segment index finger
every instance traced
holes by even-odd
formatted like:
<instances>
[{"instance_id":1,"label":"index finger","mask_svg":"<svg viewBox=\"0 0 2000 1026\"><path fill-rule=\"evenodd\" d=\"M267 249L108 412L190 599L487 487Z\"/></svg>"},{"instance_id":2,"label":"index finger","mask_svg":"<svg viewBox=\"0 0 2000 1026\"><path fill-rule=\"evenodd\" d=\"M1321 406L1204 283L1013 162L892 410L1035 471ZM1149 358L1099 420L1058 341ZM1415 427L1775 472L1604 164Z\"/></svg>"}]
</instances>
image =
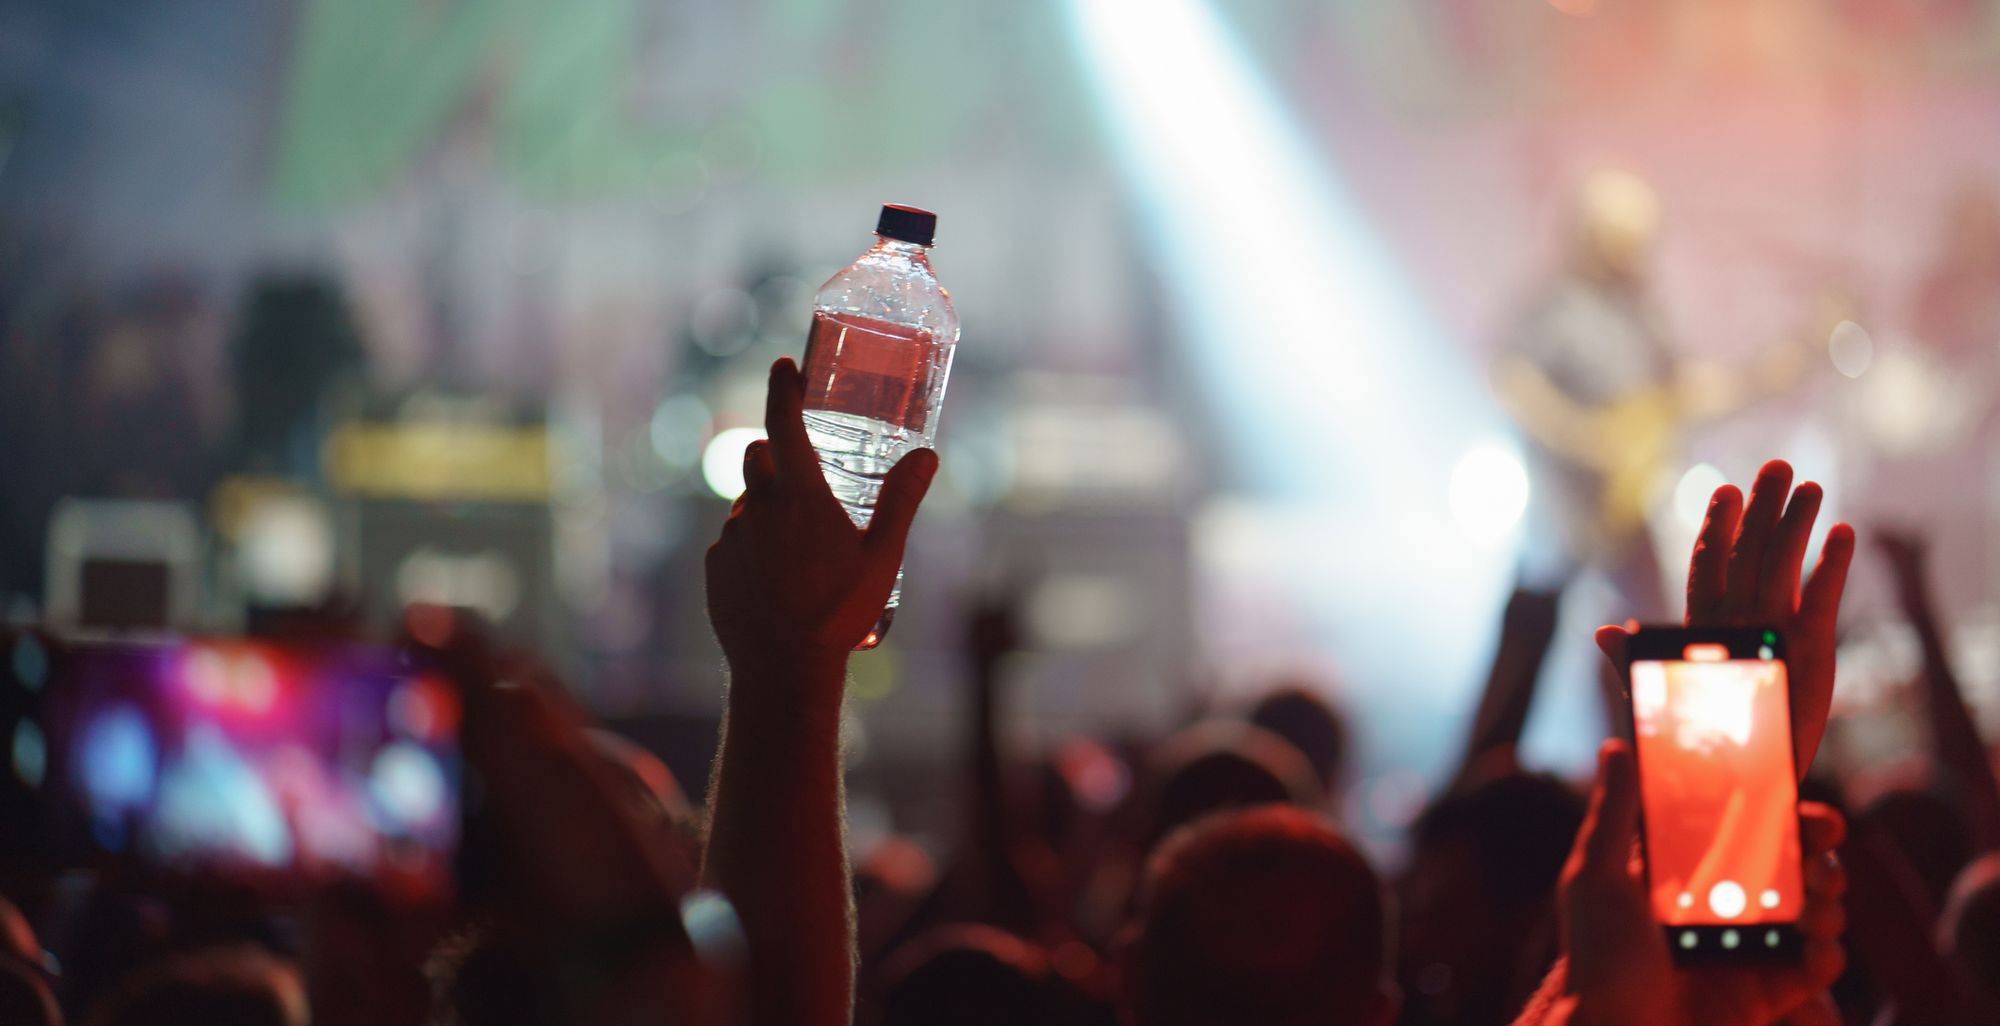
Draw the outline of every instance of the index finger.
<instances>
[{"instance_id":1,"label":"index finger","mask_svg":"<svg viewBox=\"0 0 2000 1026\"><path fill-rule=\"evenodd\" d=\"M796 364L787 356L775 361L770 369L765 416L765 427L780 490L809 493L814 489L829 490L818 465L818 459L803 422L804 380Z\"/></svg>"},{"instance_id":2,"label":"index finger","mask_svg":"<svg viewBox=\"0 0 2000 1026\"><path fill-rule=\"evenodd\" d=\"M1727 562L1743 513L1743 495L1734 485L1724 484L1716 489L1711 498L1707 514L1691 556L1687 587L1686 622L1691 625L1710 623L1721 617L1727 583Z\"/></svg>"}]
</instances>

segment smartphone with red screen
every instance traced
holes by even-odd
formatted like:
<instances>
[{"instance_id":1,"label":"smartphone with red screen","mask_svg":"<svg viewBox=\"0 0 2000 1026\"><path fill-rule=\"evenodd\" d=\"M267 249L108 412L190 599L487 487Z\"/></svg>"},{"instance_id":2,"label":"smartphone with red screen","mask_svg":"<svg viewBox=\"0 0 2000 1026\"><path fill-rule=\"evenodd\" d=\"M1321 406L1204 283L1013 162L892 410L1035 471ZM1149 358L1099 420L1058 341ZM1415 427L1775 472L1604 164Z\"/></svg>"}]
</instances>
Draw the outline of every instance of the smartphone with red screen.
<instances>
[{"instance_id":1,"label":"smartphone with red screen","mask_svg":"<svg viewBox=\"0 0 2000 1026\"><path fill-rule=\"evenodd\" d=\"M1643 628L1630 640L1628 666L1640 788L1649 902L1677 962L1781 961L1798 959L1802 945L1796 926L1804 901L1796 771L1783 637L1776 629L1752 628Z\"/></svg>"}]
</instances>

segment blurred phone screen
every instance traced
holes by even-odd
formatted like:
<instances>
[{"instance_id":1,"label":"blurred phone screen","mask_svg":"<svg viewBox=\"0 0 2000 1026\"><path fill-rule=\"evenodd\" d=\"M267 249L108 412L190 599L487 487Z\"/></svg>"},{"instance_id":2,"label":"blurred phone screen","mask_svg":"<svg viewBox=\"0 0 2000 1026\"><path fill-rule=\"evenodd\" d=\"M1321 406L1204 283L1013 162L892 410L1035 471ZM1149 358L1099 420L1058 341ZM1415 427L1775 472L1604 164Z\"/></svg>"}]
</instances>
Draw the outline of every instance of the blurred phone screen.
<instances>
[{"instance_id":1,"label":"blurred phone screen","mask_svg":"<svg viewBox=\"0 0 2000 1026\"><path fill-rule=\"evenodd\" d=\"M423 898L447 893L460 828L458 698L442 677L412 670L394 650L350 645L298 647L230 640L201 640L152 645L81 645L62 652L41 713L48 742L47 789L58 847L282 885L311 884L348 876L371 879L404 896Z\"/></svg>"},{"instance_id":2,"label":"blurred phone screen","mask_svg":"<svg viewBox=\"0 0 2000 1026\"><path fill-rule=\"evenodd\" d=\"M1657 921L1671 926L1791 923L1798 918L1803 901L1796 787L1785 664L1779 659L1738 657L1721 644L1689 643L1681 660L1633 660L1630 675L1644 820L1651 901Z\"/></svg>"}]
</instances>

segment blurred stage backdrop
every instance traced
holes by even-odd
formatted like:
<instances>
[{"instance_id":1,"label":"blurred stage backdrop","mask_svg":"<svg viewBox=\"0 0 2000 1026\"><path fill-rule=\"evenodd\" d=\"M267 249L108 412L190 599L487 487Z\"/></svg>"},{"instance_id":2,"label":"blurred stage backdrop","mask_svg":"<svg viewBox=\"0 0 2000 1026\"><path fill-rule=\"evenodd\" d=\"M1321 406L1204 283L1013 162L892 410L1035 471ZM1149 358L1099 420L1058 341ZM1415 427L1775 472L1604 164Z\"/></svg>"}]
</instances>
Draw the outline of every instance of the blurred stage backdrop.
<instances>
[{"instance_id":1,"label":"blurred stage backdrop","mask_svg":"<svg viewBox=\"0 0 2000 1026\"><path fill-rule=\"evenodd\" d=\"M699 555L723 518L770 359L801 351L812 290L865 245L877 202L913 202L941 213L936 263L966 325L941 433L945 468L912 541L905 611L882 651L855 660L851 742L862 820L920 830L939 813L900 800L913 774L955 750L965 678L961 618L983 595L1019 598L1027 642L1006 668L1023 740L1154 729L1287 676L1322 682L1362 725L1355 820L1373 835L1404 820L1456 752L1516 568L1539 562L1523 443L1487 387L1491 360L1563 264L1578 182L1607 167L1638 176L1659 203L1649 287L1663 337L1683 356L1741 363L1782 345L1813 356L1792 387L1686 434L1644 494L1660 551L1680 560L1709 486L1782 454L1828 485L1838 516L1931 530L1981 695L1992 695L2000 649L1993 401L2000 373L2000 4L1978 0L1339 0L737 0L382 0L0 1L0 588L15 619L239 632L343 616L382 630L412 598L474 604L558 662L588 704L655 744L705 755L722 669L702 608ZM1624 610L1589 572L1572 589L1529 747L1536 762L1576 767L1598 736L1588 626ZM1889 706L1913 651L1868 565L1848 616L1846 702ZM1899 728L1888 719L1852 744L1894 750Z\"/></svg>"}]
</instances>

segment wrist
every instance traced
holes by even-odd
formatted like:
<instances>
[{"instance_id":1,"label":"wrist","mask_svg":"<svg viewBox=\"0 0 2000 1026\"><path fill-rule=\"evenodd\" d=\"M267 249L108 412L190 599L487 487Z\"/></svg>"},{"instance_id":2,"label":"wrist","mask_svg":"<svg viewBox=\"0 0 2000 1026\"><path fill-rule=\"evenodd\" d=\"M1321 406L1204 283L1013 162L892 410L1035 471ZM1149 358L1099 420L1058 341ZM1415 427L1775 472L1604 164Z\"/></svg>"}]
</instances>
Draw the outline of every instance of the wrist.
<instances>
[{"instance_id":1,"label":"wrist","mask_svg":"<svg viewBox=\"0 0 2000 1026\"><path fill-rule=\"evenodd\" d=\"M733 714L761 716L783 713L802 714L810 718L836 716L843 698L848 652L805 647L791 648L766 647L732 654L727 659L729 669L728 706Z\"/></svg>"},{"instance_id":2,"label":"wrist","mask_svg":"<svg viewBox=\"0 0 2000 1026\"><path fill-rule=\"evenodd\" d=\"M851 652L848 648L798 641L781 643L755 642L723 646L726 661L733 677L781 675L785 677L843 675Z\"/></svg>"}]
</instances>

